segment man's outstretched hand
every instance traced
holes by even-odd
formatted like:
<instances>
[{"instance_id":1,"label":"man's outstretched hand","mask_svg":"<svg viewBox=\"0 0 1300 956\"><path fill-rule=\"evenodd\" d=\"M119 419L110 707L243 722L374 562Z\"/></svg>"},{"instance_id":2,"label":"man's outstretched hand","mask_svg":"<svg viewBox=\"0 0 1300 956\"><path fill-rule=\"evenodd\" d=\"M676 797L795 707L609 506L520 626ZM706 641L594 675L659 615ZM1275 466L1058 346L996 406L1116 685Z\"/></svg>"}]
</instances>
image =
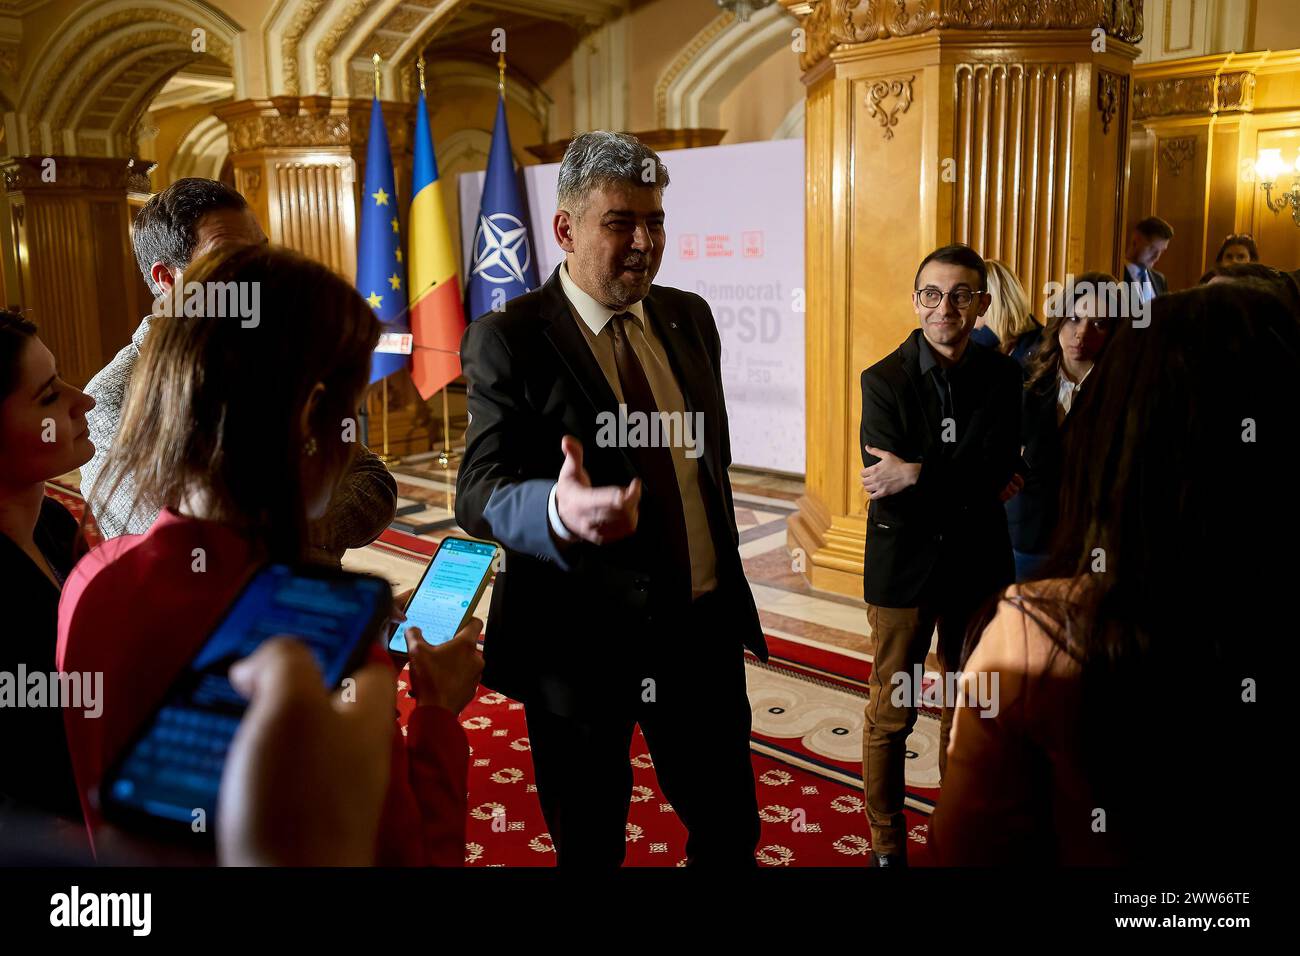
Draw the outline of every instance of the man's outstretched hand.
<instances>
[{"instance_id":1,"label":"man's outstretched hand","mask_svg":"<svg viewBox=\"0 0 1300 956\"><path fill-rule=\"evenodd\" d=\"M628 486L605 486L593 488L583 465L583 447L576 437L565 435L561 445L565 460L558 477L555 502L561 522L569 532L582 540L598 545L615 541L630 536L636 529L641 491L641 479L634 478Z\"/></svg>"}]
</instances>

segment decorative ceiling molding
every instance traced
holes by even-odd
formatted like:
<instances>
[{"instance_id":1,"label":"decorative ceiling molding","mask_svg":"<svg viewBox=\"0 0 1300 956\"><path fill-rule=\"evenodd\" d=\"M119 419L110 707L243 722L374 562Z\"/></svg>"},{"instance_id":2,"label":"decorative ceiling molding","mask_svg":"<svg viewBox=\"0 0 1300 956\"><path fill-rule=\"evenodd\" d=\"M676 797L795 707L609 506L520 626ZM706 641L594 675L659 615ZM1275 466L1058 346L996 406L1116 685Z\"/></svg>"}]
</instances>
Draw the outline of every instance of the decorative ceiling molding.
<instances>
[{"instance_id":1,"label":"decorative ceiling molding","mask_svg":"<svg viewBox=\"0 0 1300 956\"><path fill-rule=\"evenodd\" d=\"M219 61L228 70L238 88L243 79L236 37L242 29L221 12L198 0L112 0L84 9L68 19L31 58L31 64L16 111L15 126L22 140L9 146L14 153L79 153L83 147L110 157L130 148L128 129L141 112L138 90L160 88L173 73L199 62ZM194 51L194 29L203 29L204 52ZM81 128L83 116L91 125Z\"/></svg>"}]
</instances>

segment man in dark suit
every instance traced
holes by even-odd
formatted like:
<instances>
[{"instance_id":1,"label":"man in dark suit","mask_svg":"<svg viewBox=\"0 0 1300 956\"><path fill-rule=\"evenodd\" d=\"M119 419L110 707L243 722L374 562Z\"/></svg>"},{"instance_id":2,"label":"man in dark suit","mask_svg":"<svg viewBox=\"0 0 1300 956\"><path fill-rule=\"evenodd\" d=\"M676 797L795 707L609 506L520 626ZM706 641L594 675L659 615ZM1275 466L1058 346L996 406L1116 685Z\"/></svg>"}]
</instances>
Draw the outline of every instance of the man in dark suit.
<instances>
[{"instance_id":1,"label":"man in dark suit","mask_svg":"<svg viewBox=\"0 0 1300 956\"><path fill-rule=\"evenodd\" d=\"M1153 268L1163 254L1174 236L1172 225L1159 217L1151 216L1138 222L1131 231L1126 250L1125 279L1136 284L1141 302L1145 304L1157 296L1167 294L1168 286L1165 276Z\"/></svg>"},{"instance_id":2,"label":"man in dark suit","mask_svg":"<svg viewBox=\"0 0 1300 956\"><path fill-rule=\"evenodd\" d=\"M1013 559L1003 502L1018 489L1021 371L1015 360L969 341L976 319L989 307L984 260L966 245L949 245L929 254L918 269L912 299L920 325L898 349L863 372L861 438L863 454L862 486L870 494L863 588L875 648L865 718L863 753L866 810L872 834L872 865L905 867L907 834L903 812L906 748L921 691L918 680L937 625L939 662L945 676L956 672L967 627L984 601L1013 581ZM953 702L945 696L940 731L940 769L944 769Z\"/></svg>"},{"instance_id":3,"label":"man in dark suit","mask_svg":"<svg viewBox=\"0 0 1300 956\"><path fill-rule=\"evenodd\" d=\"M655 153L629 135L599 131L577 135L561 163L553 233L567 257L545 284L469 324L462 345L470 421L457 487L456 514L463 529L503 544L507 560L494 585L485 645L484 685L524 702L540 802L562 866L612 867L622 863L633 780L628 750L635 725L640 724L665 795L689 831L687 859L696 864L752 866L760 830L749 744L751 712L746 694L743 646L766 660L765 642L740 560L729 478L729 432L720 371L720 337L709 307L698 295L650 284L663 258L666 170Z\"/></svg>"}]
</instances>

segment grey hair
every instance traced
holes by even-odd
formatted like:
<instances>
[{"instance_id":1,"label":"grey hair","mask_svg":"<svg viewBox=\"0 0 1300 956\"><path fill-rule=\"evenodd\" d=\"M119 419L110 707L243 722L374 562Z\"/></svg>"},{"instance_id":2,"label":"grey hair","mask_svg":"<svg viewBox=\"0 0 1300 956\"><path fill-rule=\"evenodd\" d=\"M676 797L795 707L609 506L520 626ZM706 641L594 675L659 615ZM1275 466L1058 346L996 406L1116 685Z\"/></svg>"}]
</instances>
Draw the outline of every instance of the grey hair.
<instances>
[{"instance_id":1,"label":"grey hair","mask_svg":"<svg viewBox=\"0 0 1300 956\"><path fill-rule=\"evenodd\" d=\"M641 187L651 187L661 191L670 184L668 172L657 153L630 134L598 130L577 134L567 148L561 163L558 176L557 205L576 217L580 217L589 193L595 189L615 184L625 184Z\"/></svg>"}]
</instances>

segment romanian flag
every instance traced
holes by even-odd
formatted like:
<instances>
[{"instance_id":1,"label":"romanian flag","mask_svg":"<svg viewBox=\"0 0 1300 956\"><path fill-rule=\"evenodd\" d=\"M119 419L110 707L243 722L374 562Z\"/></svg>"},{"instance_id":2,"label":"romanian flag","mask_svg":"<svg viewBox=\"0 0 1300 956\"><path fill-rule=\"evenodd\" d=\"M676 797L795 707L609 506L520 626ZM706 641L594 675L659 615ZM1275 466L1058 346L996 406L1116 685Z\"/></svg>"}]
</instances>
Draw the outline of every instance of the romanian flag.
<instances>
[{"instance_id":1,"label":"romanian flag","mask_svg":"<svg viewBox=\"0 0 1300 956\"><path fill-rule=\"evenodd\" d=\"M427 399L462 374L458 348L466 325L453 247L447 221L424 95L422 90L418 101L409 223L409 277L410 327L413 335L412 378L422 398Z\"/></svg>"}]
</instances>

